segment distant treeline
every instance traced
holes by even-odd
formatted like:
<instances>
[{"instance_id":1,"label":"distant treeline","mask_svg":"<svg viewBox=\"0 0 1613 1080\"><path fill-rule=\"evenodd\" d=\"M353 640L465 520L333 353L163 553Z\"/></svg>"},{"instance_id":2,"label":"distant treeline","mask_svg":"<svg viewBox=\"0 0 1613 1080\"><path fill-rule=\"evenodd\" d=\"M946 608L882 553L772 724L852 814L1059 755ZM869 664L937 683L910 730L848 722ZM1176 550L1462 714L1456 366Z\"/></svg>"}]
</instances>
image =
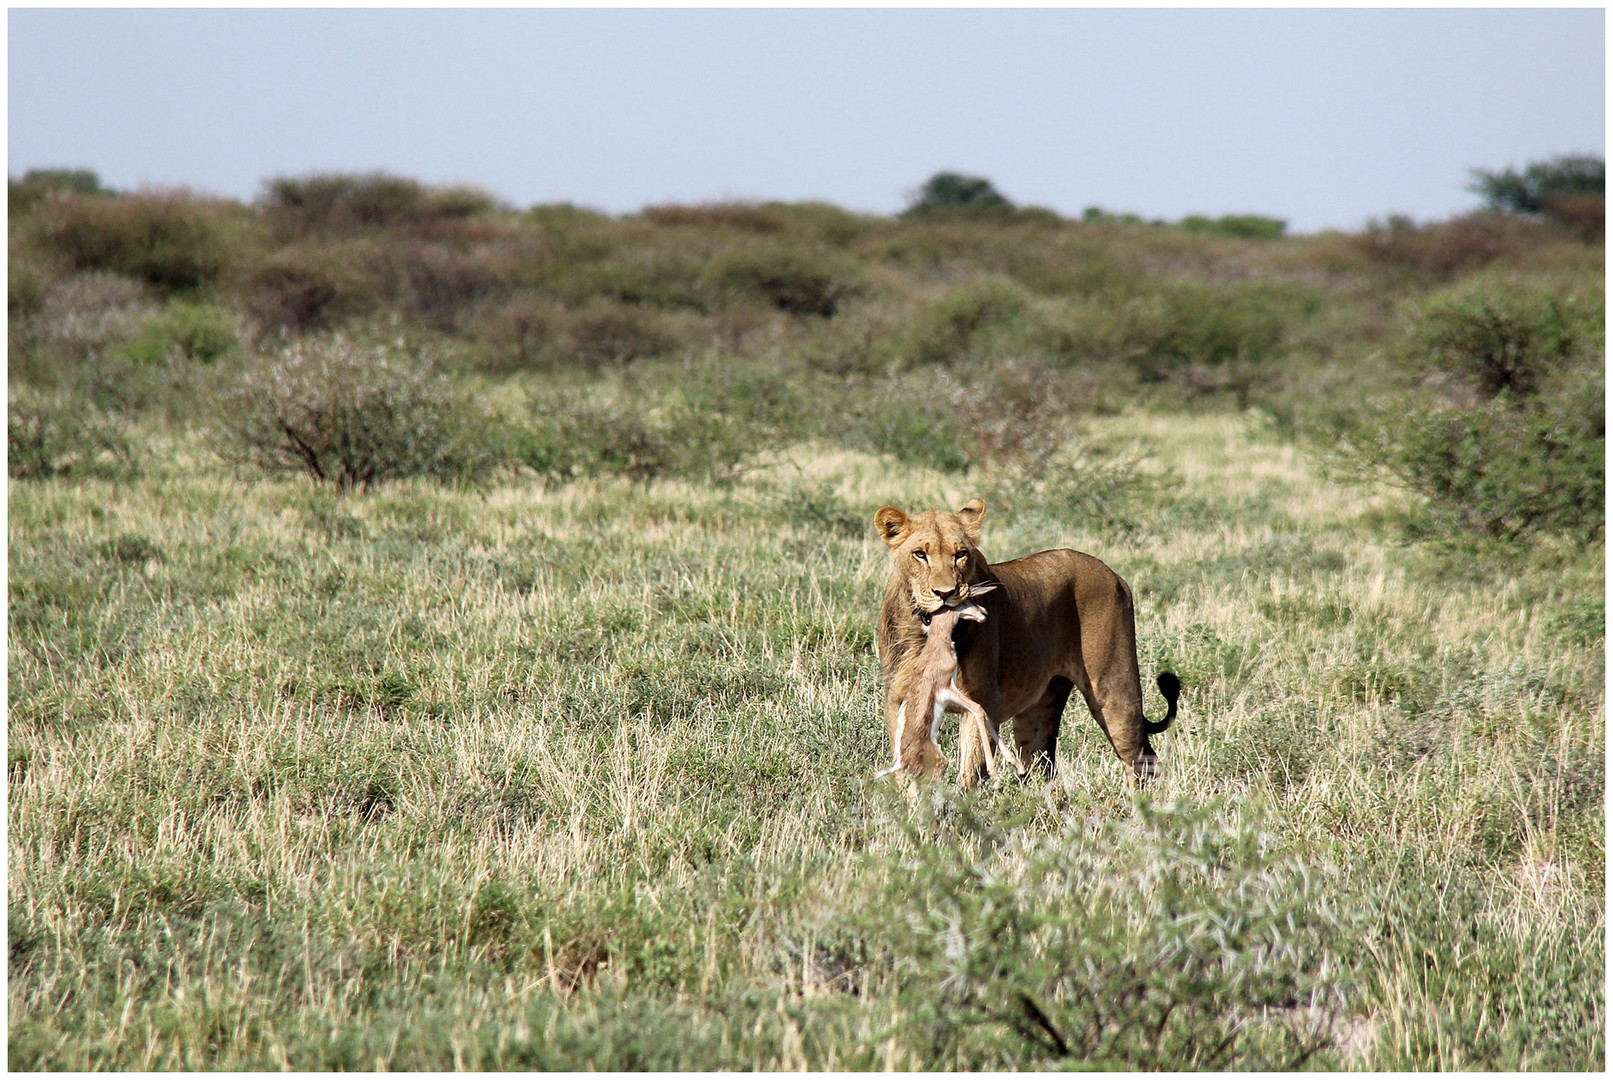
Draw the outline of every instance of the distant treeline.
<instances>
[{"instance_id":1,"label":"distant treeline","mask_svg":"<svg viewBox=\"0 0 1613 1080\"><path fill-rule=\"evenodd\" d=\"M274 178L251 205L182 191L107 192L93 171L41 170L10 181L9 341L13 475L51 475L134 457L130 418L228 427L253 461L332 479L305 447L272 445L294 400L318 418L353 414L317 397L354 393L396 410L425 370L455 394L420 391L419 401L492 401L498 379L522 388L532 411L476 430L504 432L498 447L408 455L408 467L335 469L359 486L416 469L452 474L513 461L557 478L613 470L645 479L689 467L724 476L753 452L798 438L827 438L958 469L1024 455L1051 439L1051 427L1083 413L1131 408L1262 407L1315 446L1421 491L1454 522L1503 538L1555 527L1599 536L1603 287L1601 160L1566 158L1473 178L1486 209L1438 223L1392 217L1355 232L1288 237L1282 221L1253 214L1155 223L1091 208L1078 219L1012 203L984 178L938 173L897 217L855 214L825 203L672 204L616 217L561 203L518 210L473 187L435 187L383 173ZM333 371L370 371L384 354L399 386ZM432 421L408 437L429 440L463 425ZM748 384L743 403L725 387Z\"/></svg>"}]
</instances>

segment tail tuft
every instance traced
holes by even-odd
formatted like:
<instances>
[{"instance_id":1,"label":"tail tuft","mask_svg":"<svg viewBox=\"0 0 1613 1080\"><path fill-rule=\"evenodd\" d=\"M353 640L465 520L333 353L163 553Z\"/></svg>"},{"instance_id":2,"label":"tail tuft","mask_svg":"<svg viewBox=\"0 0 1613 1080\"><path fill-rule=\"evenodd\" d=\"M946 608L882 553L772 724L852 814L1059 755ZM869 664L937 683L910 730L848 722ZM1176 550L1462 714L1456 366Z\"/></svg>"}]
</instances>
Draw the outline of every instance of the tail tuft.
<instances>
[{"instance_id":1,"label":"tail tuft","mask_svg":"<svg viewBox=\"0 0 1613 1080\"><path fill-rule=\"evenodd\" d=\"M1157 683L1160 692L1167 702L1168 708L1166 716L1158 723L1145 723L1145 732L1149 735L1159 734L1165 731L1177 716L1181 682L1173 672L1166 671L1158 674Z\"/></svg>"}]
</instances>

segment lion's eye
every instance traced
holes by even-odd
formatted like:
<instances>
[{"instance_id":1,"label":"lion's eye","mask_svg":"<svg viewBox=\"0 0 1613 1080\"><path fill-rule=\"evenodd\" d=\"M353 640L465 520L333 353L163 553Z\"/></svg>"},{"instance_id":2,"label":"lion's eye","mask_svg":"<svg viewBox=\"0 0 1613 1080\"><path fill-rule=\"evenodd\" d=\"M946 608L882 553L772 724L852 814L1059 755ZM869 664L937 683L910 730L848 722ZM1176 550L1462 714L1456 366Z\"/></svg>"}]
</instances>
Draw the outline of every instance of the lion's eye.
<instances>
[{"instance_id":1,"label":"lion's eye","mask_svg":"<svg viewBox=\"0 0 1613 1080\"><path fill-rule=\"evenodd\" d=\"M912 555L921 562L927 562L927 556L925 552L921 550L915 550Z\"/></svg>"},{"instance_id":2,"label":"lion's eye","mask_svg":"<svg viewBox=\"0 0 1613 1080\"><path fill-rule=\"evenodd\" d=\"M958 552L955 557L955 561L961 563L966 560L966 552Z\"/></svg>"}]
</instances>

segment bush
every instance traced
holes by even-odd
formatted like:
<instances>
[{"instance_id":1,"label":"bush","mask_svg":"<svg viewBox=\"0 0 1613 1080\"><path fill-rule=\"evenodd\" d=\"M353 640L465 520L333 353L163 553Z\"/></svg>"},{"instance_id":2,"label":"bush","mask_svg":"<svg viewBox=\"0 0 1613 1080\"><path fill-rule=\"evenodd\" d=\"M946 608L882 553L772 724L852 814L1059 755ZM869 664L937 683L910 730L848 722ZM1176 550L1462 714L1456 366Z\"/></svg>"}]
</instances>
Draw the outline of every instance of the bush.
<instances>
[{"instance_id":1,"label":"bush","mask_svg":"<svg viewBox=\"0 0 1613 1080\"><path fill-rule=\"evenodd\" d=\"M637 245L589 259L586 255L557 262L542 282L543 287L568 305L580 307L596 300L612 300L664 311L692 311L706 313L717 307L708 279L709 258L689 245L668 242Z\"/></svg>"},{"instance_id":2,"label":"bush","mask_svg":"<svg viewBox=\"0 0 1613 1080\"><path fill-rule=\"evenodd\" d=\"M673 204L645 207L639 215L643 220L661 227L705 229L720 228L744 233L773 234L784 231L788 224L773 206L757 203L725 202L699 205Z\"/></svg>"},{"instance_id":3,"label":"bush","mask_svg":"<svg viewBox=\"0 0 1613 1080\"><path fill-rule=\"evenodd\" d=\"M40 294L27 304L37 310L14 313L9 326L11 348L10 372L12 377L53 384L73 377L86 363L103 359L135 334L149 309L146 290L134 281L109 273L77 274L55 283L36 282Z\"/></svg>"},{"instance_id":4,"label":"bush","mask_svg":"<svg viewBox=\"0 0 1613 1080\"><path fill-rule=\"evenodd\" d=\"M631 362L669 353L677 347L678 339L669 329L668 321L657 313L625 305L600 302L568 314L556 343L565 359L587 369L625 365Z\"/></svg>"},{"instance_id":5,"label":"bush","mask_svg":"<svg viewBox=\"0 0 1613 1080\"><path fill-rule=\"evenodd\" d=\"M1416 311L1410 337L1410 353L1423 367L1454 377L1478 389L1487 398L1505 391L1519 397L1533 394L1550 372L1562 367L1578 351L1595 348L1600 340L1605 307L1601 297L1575 296L1566 301L1542 290L1511 287L1491 281L1480 281L1434 296Z\"/></svg>"},{"instance_id":6,"label":"bush","mask_svg":"<svg viewBox=\"0 0 1613 1080\"><path fill-rule=\"evenodd\" d=\"M1349 975L1342 961L1353 935L1368 931L1358 914L1347 915L1328 899L1335 875L1276 852L1258 821L1211 809L1155 808L1144 802L1129 821L1076 823L1056 836L1011 839L1005 828L985 825L965 807L952 820L900 821L905 851L868 860L866 892L834 902L845 907L821 920L838 928L834 952L810 960L885 973L914 1039L932 1048L930 1058L953 1068L1293 1069L1330 1045L1334 1019L1344 1016Z\"/></svg>"},{"instance_id":7,"label":"bush","mask_svg":"<svg viewBox=\"0 0 1613 1080\"><path fill-rule=\"evenodd\" d=\"M782 245L758 248L743 248L719 255L706 269L714 294L732 302L759 302L792 315L832 317L853 289L847 270L825 254Z\"/></svg>"},{"instance_id":8,"label":"bush","mask_svg":"<svg viewBox=\"0 0 1613 1080\"><path fill-rule=\"evenodd\" d=\"M10 217L14 221L38 205L54 192L65 192L87 195L112 194L101 187L99 175L91 170L59 169L34 169L26 171L21 180L8 180L8 206Z\"/></svg>"},{"instance_id":9,"label":"bush","mask_svg":"<svg viewBox=\"0 0 1613 1080\"><path fill-rule=\"evenodd\" d=\"M1574 294L1564 297L1490 281L1473 283L1434 297L1415 312L1404 349L1421 384L1407 395L1330 416L1331 438L1350 467L1377 470L1426 500L1426 522L1412 522L1415 530L1455 527L1510 542L1549 532L1589 541L1603 535L1605 510L1604 301L1600 295Z\"/></svg>"},{"instance_id":10,"label":"bush","mask_svg":"<svg viewBox=\"0 0 1613 1080\"><path fill-rule=\"evenodd\" d=\"M216 280L228 266L230 253L220 205L179 191L120 196L111 198L64 195L51 199L41 211L38 242L79 270L111 272L141 280L160 290L171 293L197 289Z\"/></svg>"},{"instance_id":11,"label":"bush","mask_svg":"<svg viewBox=\"0 0 1613 1080\"><path fill-rule=\"evenodd\" d=\"M1395 482L1427 499L1427 523L1413 522L1414 531L1437 535L1451 526L1508 542L1543 533L1555 533L1590 542L1604 535L1605 523L1605 420L1603 411L1604 377L1590 371L1576 391L1554 399L1535 399L1522 406L1503 397L1469 410L1433 410L1415 405L1407 411L1378 410L1347 445L1359 461L1382 468Z\"/></svg>"},{"instance_id":12,"label":"bush","mask_svg":"<svg viewBox=\"0 0 1613 1080\"><path fill-rule=\"evenodd\" d=\"M1286 220L1250 215L1226 215L1216 219L1195 215L1188 216L1180 222L1180 227L1187 231L1201 234L1248 239L1277 239L1284 235L1286 228Z\"/></svg>"},{"instance_id":13,"label":"bush","mask_svg":"<svg viewBox=\"0 0 1613 1080\"><path fill-rule=\"evenodd\" d=\"M112 419L96 411L89 402L76 395L62 392L44 392L14 387L8 399L8 472L12 478L33 479L66 476L96 476L117 479L134 473L136 462L133 446Z\"/></svg>"},{"instance_id":14,"label":"bush","mask_svg":"<svg viewBox=\"0 0 1613 1080\"><path fill-rule=\"evenodd\" d=\"M643 484L668 472L673 466L673 448L664 430L654 429L640 410L615 404L591 402L575 395L558 395L534 402L531 427L522 433L515 448L518 460L552 482L566 482L580 477L618 475Z\"/></svg>"},{"instance_id":15,"label":"bush","mask_svg":"<svg viewBox=\"0 0 1613 1080\"><path fill-rule=\"evenodd\" d=\"M275 234L285 240L324 233L354 235L377 229L386 229L468 218L487 213L497 206L496 200L485 192L466 187L429 188L413 180L378 172L366 174L317 174L301 178L281 177L268 181L261 204Z\"/></svg>"},{"instance_id":16,"label":"bush","mask_svg":"<svg viewBox=\"0 0 1613 1080\"><path fill-rule=\"evenodd\" d=\"M990 337L1011 332L1027 313L1031 300L1023 289L1007 279L987 278L954 289L917 311L898 348L906 360L919 365L951 365L976 354Z\"/></svg>"},{"instance_id":17,"label":"bush","mask_svg":"<svg viewBox=\"0 0 1613 1080\"><path fill-rule=\"evenodd\" d=\"M229 313L216 307L180 301L175 301L147 320L133 339L123 346L123 355L135 365L157 365L177 359L207 364L215 361L237 347L238 337L235 321Z\"/></svg>"},{"instance_id":18,"label":"bush","mask_svg":"<svg viewBox=\"0 0 1613 1080\"><path fill-rule=\"evenodd\" d=\"M676 317L640 307L609 301L596 301L574 311L551 301L526 293L484 313L476 320L476 337L491 352L486 365L493 370L578 367L588 370L623 367L638 361L674 353L684 344L685 336Z\"/></svg>"},{"instance_id":19,"label":"bush","mask_svg":"<svg viewBox=\"0 0 1613 1080\"><path fill-rule=\"evenodd\" d=\"M277 331L300 333L334 328L347 319L372 313L382 302L384 291L367 264L368 249L361 243L308 243L290 245L275 252L245 272L240 284L241 301L256 325L255 335L260 338Z\"/></svg>"},{"instance_id":20,"label":"bush","mask_svg":"<svg viewBox=\"0 0 1613 1080\"><path fill-rule=\"evenodd\" d=\"M1105 299L1087 301L1072 307L1054 329L1054 350L1075 361L1119 360L1133 366L1145 380L1157 382L1182 376L1187 369L1222 366L1235 362L1260 363L1273 357L1289 324L1315 307L1318 299L1310 291L1290 286L1259 284L1214 285L1183 280L1115 302Z\"/></svg>"},{"instance_id":21,"label":"bush","mask_svg":"<svg viewBox=\"0 0 1613 1080\"><path fill-rule=\"evenodd\" d=\"M226 399L220 445L227 456L246 460L272 473L301 472L343 491L404 477L429 476L445 480L468 480L494 463L495 447L475 440L488 438L488 418L474 416L468 402L454 396L445 378L401 346L363 345L342 336L296 341L250 370Z\"/></svg>"},{"instance_id":22,"label":"bush","mask_svg":"<svg viewBox=\"0 0 1613 1080\"><path fill-rule=\"evenodd\" d=\"M960 421L948 396L909 392L901 381L893 381L881 391L867 395L854 420L850 439L856 444L878 453L888 454L901 461L945 472L962 472L970 466L971 460L963 445Z\"/></svg>"},{"instance_id":23,"label":"bush","mask_svg":"<svg viewBox=\"0 0 1613 1080\"><path fill-rule=\"evenodd\" d=\"M1561 234L1541 224L1497 214L1477 214L1444 222L1419 225L1404 216L1392 216L1386 222L1371 221L1362 232L1349 238L1352 245L1372 262L1388 270L1413 271L1445 282L1466 271L1479 269L1499 261L1516 261L1533 250L1559 239Z\"/></svg>"},{"instance_id":24,"label":"bush","mask_svg":"<svg viewBox=\"0 0 1613 1080\"><path fill-rule=\"evenodd\" d=\"M533 425L521 436L520 461L552 480L561 481L583 476L617 475L643 483L659 477L682 476L723 484L736 480L742 463L762 449L783 445L807 432L809 403L786 376L770 371L711 362L664 365L661 370L621 379L610 396L572 391L546 395L533 403Z\"/></svg>"},{"instance_id":25,"label":"bush","mask_svg":"<svg viewBox=\"0 0 1613 1080\"><path fill-rule=\"evenodd\" d=\"M371 252L376 280L393 306L428 326L446 333L455 332L468 311L478 302L502 289L503 277L487 259L475 253L459 252L443 245L416 241L387 243Z\"/></svg>"}]
</instances>

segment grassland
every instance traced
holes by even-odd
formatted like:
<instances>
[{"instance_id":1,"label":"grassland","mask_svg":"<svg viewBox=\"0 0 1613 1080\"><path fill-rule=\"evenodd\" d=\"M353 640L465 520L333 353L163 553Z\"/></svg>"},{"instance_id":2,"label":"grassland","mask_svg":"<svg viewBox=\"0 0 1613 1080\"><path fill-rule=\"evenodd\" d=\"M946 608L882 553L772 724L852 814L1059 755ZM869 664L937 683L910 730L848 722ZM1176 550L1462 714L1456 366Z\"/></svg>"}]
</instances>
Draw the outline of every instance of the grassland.
<instances>
[{"instance_id":1,"label":"grassland","mask_svg":"<svg viewBox=\"0 0 1613 1080\"><path fill-rule=\"evenodd\" d=\"M1373 522L1398 495L1334 486L1250 416L1128 417L1092 421L1087 436L1165 480L1131 526L1106 530L1006 508L988 526L990 556L1069 544L1105 557L1137 586L1144 669L1175 668L1186 685L1183 717L1165 742L1167 780L1133 813L1117 765L1088 716L1068 714L1054 783L1007 783L972 797L939 790L915 810L868 779L883 756L870 628L886 557L855 523L880 504L961 505L969 479L810 445L737 486L507 483L479 493L411 483L345 501L292 480L241 485L188 446L162 474L131 482L15 486L10 499L10 1061L14 1068L1005 1067L1056 1063L1048 1044L1018 1033L1014 994L1030 994L1060 1033L1096 1029L1089 1060L1114 1064L1290 1064L1368 1067L1593 1067L1603 1055L1603 708L1599 566L1567 551L1484 573L1383 541ZM794 483L828 495L849 524L831 529L778 494ZM1152 1044L1145 1032L1173 994L1180 1008Z\"/></svg>"},{"instance_id":2,"label":"grassland","mask_svg":"<svg viewBox=\"0 0 1613 1080\"><path fill-rule=\"evenodd\" d=\"M818 206L664 207L620 219L372 178L275 182L254 208L172 194L11 189L8 753L8 1065L21 1069L983 1069L1060 1068L1599 1069L1605 1057L1605 649L1601 242L1541 222L1489 216L1310 237L1262 239L1025 211L895 222ZM1066 713L1055 779L902 793L871 778L886 758L872 630L887 561L869 526L877 506L952 507L984 495L988 558L1069 545L1102 557L1135 587L1142 668L1182 676L1183 715L1160 741L1165 777L1134 801L1103 735L1078 705ZM282 418L241 388L276 386L312 411L354 402L350 379L406 417L373 450L420 473L348 489L261 467L298 460L263 452ZM301 346L321 364L334 331L389 345L401 381L288 361ZM1503 369L1461 336L1495 313L1517 331Z\"/></svg>"}]
</instances>

